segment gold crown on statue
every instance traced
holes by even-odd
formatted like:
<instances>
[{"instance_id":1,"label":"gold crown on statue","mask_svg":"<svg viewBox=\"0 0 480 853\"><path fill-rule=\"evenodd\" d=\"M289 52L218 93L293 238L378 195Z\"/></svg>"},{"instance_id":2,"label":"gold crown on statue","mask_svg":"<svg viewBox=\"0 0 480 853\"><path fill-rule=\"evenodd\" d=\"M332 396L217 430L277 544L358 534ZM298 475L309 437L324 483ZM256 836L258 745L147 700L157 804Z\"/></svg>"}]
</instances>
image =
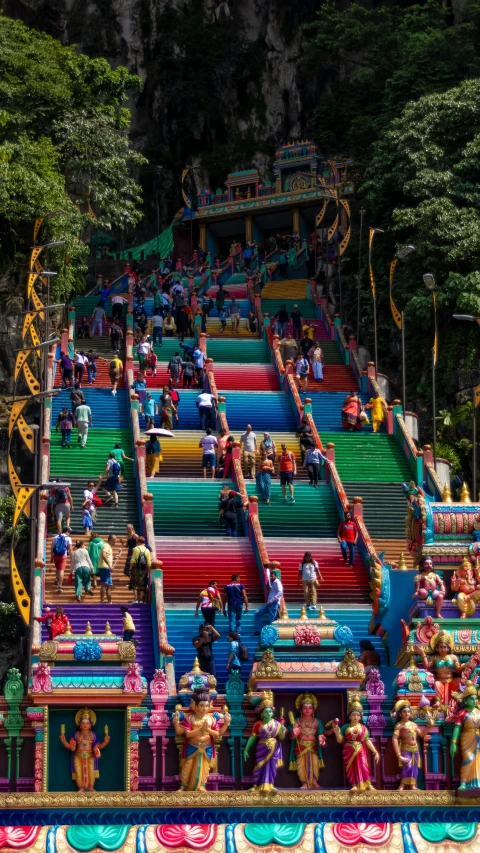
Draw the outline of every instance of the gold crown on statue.
<instances>
[{"instance_id":1,"label":"gold crown on statue","mask_svg":"<svg viewBox=\"0 0 480 853\"><path fill-rule=\"evenodd\" d=\"M79 726L81 722L85 720L89 720L93 726L96 724L96 715L94 711L86 707L84 707L77 712L75 716L75 721L77 726Z\"/></svg>"},{"instance_id":2,"label":"gold crown on statue","mask_svg":"<svg viewBox=\"0 0 480 853\"><path fill-rule=\"evenodd\" d=\"M363 707L360 698L359 694L353 694L350 699L348 707L348 715L353 711L358 711L363 714Z\"/></svg>"},{"instance_id":3,"label":"gold crown on statue","mask_svg":"<svg viewBox=\"0 0 480 853\"><path fill-rule=\"evenodd\" d=\"M457 691L452 694L457 701L458 702L462 702L468 697L473 695L477 696L477 688L472 681L467 681L465 689L463 692Z\"/></svg>"},{"instance_id":4,"label":"gold crown on statue","mask_svg":"<svg viewBox=\"0 0 480 853\"><path fill-rule=\"evenodd\" d=\"M318 703L317 698L312 694L308 692L300 694L295 701L295 706L298 711L303 705L308 704L312 704L316 710Z\"/></svg>"},{"instance_id":5,"label":"gold crown on statue","mask_svg":"<svg viewBox=\"0 0 480 853\"><path fill-rule=\"evenodd\" d=\"M405 708L411 708L412 707L410 701L407 699L401 699L396 702L392 710L392 717L399 713Z\"/></svg>"},{"instance_id":6,"label":"gold crown on statue","mask_svg":"<svg viewBox=\"0 0 480 853\"><path fill-rule=\"evenodd\" d=\"M261 699L257 709L259 713L266 707L274 708L273 691L263 691L261 695Z\"/></svg>"}]
</instances>

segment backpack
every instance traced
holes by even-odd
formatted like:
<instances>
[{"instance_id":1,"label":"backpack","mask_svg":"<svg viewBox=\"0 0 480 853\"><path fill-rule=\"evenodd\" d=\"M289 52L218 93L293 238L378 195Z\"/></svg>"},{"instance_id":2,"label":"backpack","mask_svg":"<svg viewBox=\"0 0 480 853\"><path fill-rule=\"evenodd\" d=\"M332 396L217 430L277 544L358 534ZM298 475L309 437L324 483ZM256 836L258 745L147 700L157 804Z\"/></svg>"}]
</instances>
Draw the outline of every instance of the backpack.
<instances>
[{"instance_id":1,"label":"backpack","mask_svg":"<svg viewBox=\"0 0 480 853\"><path fill-rule=\"evenodd\" d=\"M247 648L244 643L239 642L238 653L238 657L241 662L248 662L249 658L249 653Z\"/></svg>"},{"instance_id":2,"label":"backpack","mask_svg":"<svg viewBox=\"0 0 480 853\"><path fill-rule=\"evenodd\" d=\"M67 545L66 536L63 534L58 534L55 538L53 545L53 555L58 556L64 556L67 552Z\"/></svg>"},{"instance_id":3,"label":"backpack","mask_svg":"<svg viewBox=\"0 0 480 853\"><path fill-rule=\"evenodd\" d=\"M143 571L147 571L148 569L148 564L145 551L141 551L143 552L140 552L139 557L137 563L137 567Z\"/></svg>"},{"instance_id":4,"label":"backpack","mask_svg":"<svg viewBox=\"0 0 480 853\"><path fill-rule=\"evenodd\" d=\"M112 463L110 470L112 475L118 477L121 471L121 467L120 463L116 460L115 459Z\"/></svg>"},{"instance_id":5,"label":"backpack","mask_svg":"<svg viewBox=\"0 0 480 853\"><path fill-rule=\"evenodd\" d=\"M56 490L56 502L59 503L64 503L68 501L68 497L67 492L65 489L61 488Z\"/></svg>"}]
</instances>

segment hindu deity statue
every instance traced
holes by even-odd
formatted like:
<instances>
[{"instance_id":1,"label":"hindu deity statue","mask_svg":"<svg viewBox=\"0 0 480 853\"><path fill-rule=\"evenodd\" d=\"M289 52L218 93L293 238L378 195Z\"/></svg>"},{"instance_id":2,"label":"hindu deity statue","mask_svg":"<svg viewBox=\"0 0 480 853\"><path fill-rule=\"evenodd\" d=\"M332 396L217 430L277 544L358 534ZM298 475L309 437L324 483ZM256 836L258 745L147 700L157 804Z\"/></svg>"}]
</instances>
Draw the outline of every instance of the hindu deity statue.
<instances>
[{"instance_id":1,"label":"hindu deity statue","mask_svg":"<svg viewBox=\"0 0 480 853\"><path fill-rule=\"evenodd\" d=\"M256 744L255 765L253 771L254 784L251 790L266 793L277 790L274 785L277 769L283 765L281 742L285 738L287 730L283 724L283 716L278 721L274 717L273 695L271 691L263 691L257 710L261 717L253 726L252 733L247 742L244 752L244 759L248 760L250 748Z\"/></svg>"},{"instance_id":2,"label":"hindu deity statue","mask_svg":"<svg viewBox=\"0 0 480 853\"><path fill-rule=\"evenodd\" d=\"M468 681L463 693L455 693L454 697L462 707L457 715L450 745L450 754L454 758L458 748L458 739L460 735L460 745L462 756L462 763L460 769L460 789L480 789L480 711L478 707L477 689L472 682Z\"/></svg>"},{"instance_id":3,"label":"hindu deity statue","mask_svg":"<svg viewBox=\"0 0 480 853\"><path fill-rule=\"evenodd\" d=\"M468 616L474 616L477 601L480 601L480 591L478 588L478 581L476 576L476 572L473 568L469 560L465 557L462 561L461 567L454 572L451 581L451 586L452 590L458 592L455 601L457 606L460 611L460 618L464 619Z\"/></svg>"},{"instance_id":4,"label":"hindu deity statue","mask_svg":"<svg viewBox=\"0 0 480 853\"><path fill-rule=\"evenodd\" d=\"M203 687L193 691L189 712L177 709L173 715L172 720L176 735L184 737L183 745L180 759L180 772L181 790L194 791L205 791L210 770L216 768L216 749L215 742L222 738L228 728L230 721L230 716L227 711L222 714L212 710L210 694Z\"/></svg>"},{"instance_id":5,"label":"hindu deity statue","mask_svg":"<svg viewBox=\"0 0 480 853\"><path fill-rule=\"evenodd\" d=\"M422 549L425 539L425 535L428 526L427 511L428 502L426 501L425 494L422 488L416 485L414 481L410 481L409 485L405 483L402 484L405 496L408 506L407 515L405 520L406 528L406 537L408 550L414 554L415 563L421 554Z\"/></svg>"},{"instance_id":6,"label":"hindu deity statue","mask_svg":"<svg viewBox=\"0 0 480 853\"><path fill-rule=\"evenodd\" d=\"M309 693L303 693L296 698L295 708L300 711L300 715L296 717L290 712L290 736L292 740L289 769L296 771L301 782L301 788L311 789L320 788L319 781L320 770L324 767L321 747L326 745L323 723L314 715L318 704L316 697Z\"/></svg>"},{"instance_id":7,"label":"hindu deity statue","mask_svg":"<svg viewBox=\"0 0 480 853\"><path fill-rule=\"evenodd\" d=\"M445 596L445 586L442 579L434 571L433 562L430 556L425 556L420 559L419 566L419 573L414 577L415 590L412 598L417 598L421 601L429 601L435 604L436 617L441 619L441 612Z\"/></svg>"},{"instance_id":8,"label":"hindu deity statue","mask_svg":"<svg viewBox=\"0 0 480 853\"><path fill-rule=\"evenodd\" d=\"M79 730L67 741L63 730L60 736L60 740L64 746L72 751L72 777L76 782L79 792L94 791L95 780L99 777L98 763L103 749L111 742L107 727L105 727L105 734L103 742L99 743L97 736L92 727L96 725L96 715L94 711L85 707L77 712L75 719L76 724Z\"/></svg>"},{"instance_id":9,"label":"hindu deity statue","mask_svg":"<svg viewBox=\"0 0 480 853\"><path fill-rule=\"evenodd\" d=\"M349 723L343 725L341 729L336 724L333 729L337 742L343 745L343 756L347 777L351 786L351 792L374 790L370 780L370 771L367 754L367 750L371 752L377 765L380 757L369 735L369 731L362 721L362 705L358 697L353 697L348 709Z\"/></svg>"},{"instance_id":10,"label":"hindu deity statue","mask_svg":"<svg viewBox=\"0 0 480 853\"><path fill-rule=\"evenodd\" d=\"M412 712L411 704L408 699L402 699L395 704L392 715L396 723L393 734L393 748L398 760L401 771L401 779L398 790L404 790L406 787L411 790L417 789L418 772L421 765L421 758L417 740L426 736L434 721L427 712L427 726L423 729L418 726L411 720Z\"/></svg>"},{"instance_id":11,"label":"hindu deity statue","mask_svg":"<svg viewBox=\"0 0 480 853\"><path fill-rule=\"evenodd\" d=\"M433 671L435 676L435 689L442 705L442 709L446 711L450 702L452 692L458 688L458 680L464 665L460 664L458 657L452 653L453 647L453 638L445 631L440 631L432 637L429 644L433 655L428 659L423 649L416 649L421 656L423 668Z\"/></svg>"}]
</instances>

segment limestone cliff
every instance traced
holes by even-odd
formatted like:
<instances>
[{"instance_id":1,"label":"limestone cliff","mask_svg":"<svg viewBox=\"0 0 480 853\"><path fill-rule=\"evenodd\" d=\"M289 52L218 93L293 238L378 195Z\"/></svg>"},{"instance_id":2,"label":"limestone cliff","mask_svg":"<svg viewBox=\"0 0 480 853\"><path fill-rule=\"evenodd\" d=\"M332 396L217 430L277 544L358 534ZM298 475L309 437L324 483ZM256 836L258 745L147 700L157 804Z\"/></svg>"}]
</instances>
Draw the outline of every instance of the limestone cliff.
<instances>
[{"instance_id":1,"label":"limestone cliff","mask_svg":"<svg viewBox=\"0 0 480 853\"><path fill-rule=\"evenodd\" d=\"M64 43L75 43L89 56L104 56L113 64L125 64L144 79L144 90L132 104L132 137L151 163L141 176L146 200L144 231L151 236L157 223L163 226L180 205L179 176L185 164L201 166L195 173L196 184L218 185L230 169L248 167L253 161L267 177L267 164L276 146L293 137L301 137L307 132L309 111L314 97L313 86L297 66L302 49L302 25L313 19L320 0L208 0L21 0L0 0L4 12L56 37Z\"/></svg>"}]
</instances>

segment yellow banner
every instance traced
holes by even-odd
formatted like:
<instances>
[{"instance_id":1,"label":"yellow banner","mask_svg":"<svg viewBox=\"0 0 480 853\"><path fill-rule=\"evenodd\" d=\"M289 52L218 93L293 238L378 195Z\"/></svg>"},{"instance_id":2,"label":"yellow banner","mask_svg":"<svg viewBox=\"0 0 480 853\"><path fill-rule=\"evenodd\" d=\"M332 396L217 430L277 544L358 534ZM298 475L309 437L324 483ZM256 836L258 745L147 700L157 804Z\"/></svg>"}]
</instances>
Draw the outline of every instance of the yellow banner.
<instances>
[{"instance_id":1,"label":"yellow banner","mask_svg":"<svg viewBox=\"0 0 480 853\"><path fill-rule=\"evenodd\" d=\"M38 218L40 219L35 220L33 234L33 241L35 244L39 231L39 230L43 222L43 218Z\"/></svg>"},{"instance_id":2,"label":"yellow banner","mask_svg":"<svg viewBox=\"0 0 480 853\"><path fill-rule=\"evenodd\" d=\"M17 381L20 371L28 357L29 353L29 350L20 350L17 354L14 372L14 381Z\"/></svg>"},{"instance_id":3,"label":"yellow banner","mask_svg":"<svg viewBox=\"0 0 480 853\"><path fill-rule=\"evenodd\" d=\"M15 527L22 512L25 508L25 505L30 502L31 497L35 491L35 487L31 487L21 486L17 495L16 505L14 510L13 523L14 527Z\"/></svg>"},{"instance_id":4,"label":"yellow banner","mask_svg":"<svg viewBox=\"0 0 480 853\"><path fill-rule=\"evenodd\" d=\"M29 424L24 419L23 415L19 415L17 422L17 427L20 434L25 444L31 453L35 452L34 451L34 435L32 430Z\"/></svg>"},{"instance_id":5,"label":"yellow banner","mask_svg":"<svg viewBox=\"0 0 480 853\"><path fill-rule=\"evenodd\" d=\"M30 369L26 361L23 366L23 370L25 379L28 385L30 391L32 395L37 395L40 391L40 385L39 381L35 377Z\"/></svg>"},{"instance_id":6,"label":"yellow banner","mask_svg":"<svg viewBox=\"0 0 480 853\"><path fill-rule=\"evenodd\" d=\"M397 259L393 259L390 265L389 286L390 284L390 303L391 311L394 321L399 329L402 330L402 316L396 306L392 296L392 288L395 270L397 265Z\"/></svg>"},{"instance_id":7,"label":"yellow banner","mask_svg":"<svg viewBox=\"0 0 480 853\"><path fill-rule=\"evenodd\" d=\"M44 313L42 309L44 308L44 304L33 287L31 294L32 301L34 306L35 310L39 312L40 319L43 321L44 319Z\"/></svg>"},{"instance_id":8,"label":"yellow banner","mask_svg":"<svg viewBox=\"0 0 480 853\"><path fill-rule=\"evenodd\" d=\"M23 409L28 401L24 400L22 401L14 401L11 406L9 419L8 434L10 436L15 426L16 421L20 414Z\"/></svg>"},{"instance_id":9,"label":"yellow banner","mask_svg":"<svg viewBox=\"0 0 480 853\"><path fill-rule=\"evenodd\" d=\"M25 338L29 327L36 316L38 312L34 311L30 311L25 315L23 323L22 332L22 339L25 344Z\"/></svg>"},{"instance_id":10,"label":"yellow banner","mask_svg":"<svg viewBox=\"0 0 480 853\"><path fill-rule=\"evenodd\" d=\"M433 362L434 368L437 364L438 352L438 332L435 332L433 350ZM435 315L436 313L437 299L435 291L432 291L432 296L434 309Z\"/></svg>"},{"instance_id":11,"label":"yellow banner","mask_svg":"<svg viewBox=\"0 0 480 853\"><path fill-rule=\"evenodd\" d=\"M473 394L474 400L474 405L475 409L479 404L480 406L480 384L475 387Z\"/></svg>"}]
</instances>

